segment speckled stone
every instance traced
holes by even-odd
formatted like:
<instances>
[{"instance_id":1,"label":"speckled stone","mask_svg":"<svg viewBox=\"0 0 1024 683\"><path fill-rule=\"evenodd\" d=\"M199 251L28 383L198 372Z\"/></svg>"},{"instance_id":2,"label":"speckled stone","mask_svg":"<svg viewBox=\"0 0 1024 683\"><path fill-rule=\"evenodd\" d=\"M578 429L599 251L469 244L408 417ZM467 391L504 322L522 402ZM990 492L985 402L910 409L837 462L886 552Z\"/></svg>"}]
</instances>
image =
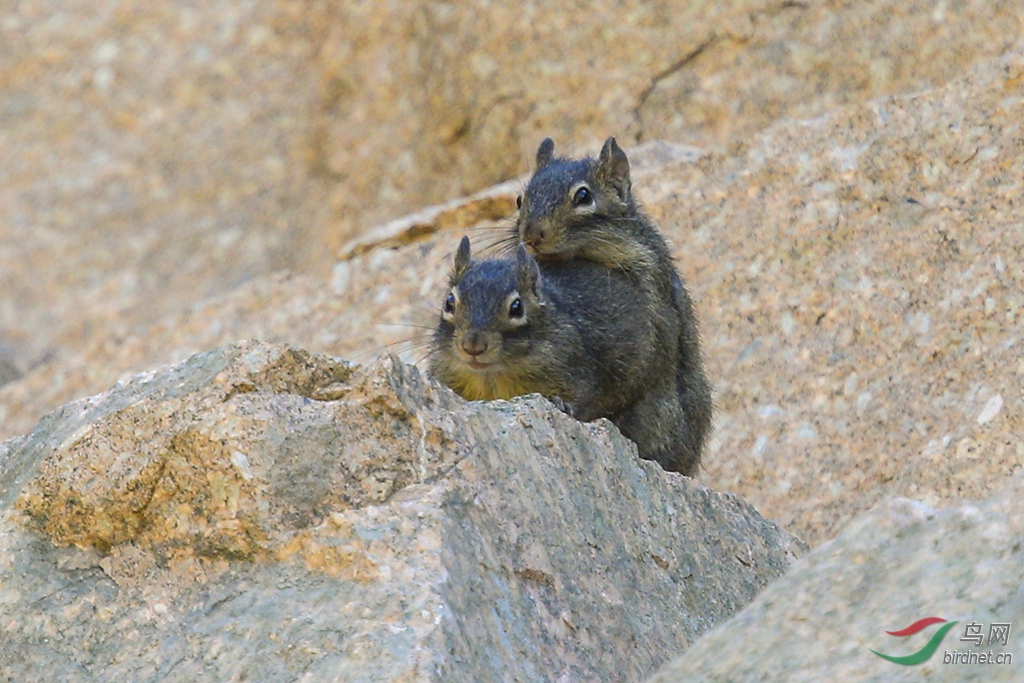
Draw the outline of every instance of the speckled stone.
<instances>
[{"instance_id":1,"label":"speckled stone","mask_svg":"<svg viewBox=\"0 0 1024 683\"><path fill-rule=\"evenodd\" d=\"M695 291L718 408L717 436L706 461L705 482L739 493L768 515L816 543L834 535L852 517L888 495L915 498L934 506L964 498L983 499L1024 466L1021 344L1024 273L1024 137L1024 58L1019 50L972 77L945 88L858 105L815 120L775 126L725 157L707 156L694 176L665 177L656 189L655 215L685 238L675 243L682 269Z\"/></svg>"},{"instance_id":2,"label":"speckled stone","mask_svg":"<svg viewBox=\"0 0 1024 683\"><path fill-rule=\"evenodd\" d=\"M1024 607L1024 477L1017 476L990 499L937 510L917 501L895 498L854 519L837 538L814 549L738 615L704 637L647 683L760 681L766 683L798 683L824 681L904 682L927 681L1012 682L1024 679L1024 637L1019 626ZM931 615L957 623L943 637L936 652L923 664L902 667L874 655L871 650L894 656L907 656L924 647L940 626L900 638L887 635ZM954 663L945 653L1011 655L1011 663ZM1011 624L1007 644L988 642L993 623ZM961 640L971 622L980 625L983 643Z\"/></svg>"},{"instance_id":3,"label":"speckled stone","mask_svg":"<svg viewBox=\"0 0 1024 683\"><path fill-rule=\"evenodd\" d=\"M706 631L738 611L807 548L733 495L717 492L637 458L635 447L609 423L580 424L537 395L503 402L469 403L390 356L364 368L287 346L250 342L204 352L176 365L136 376L104 393L68 404L45 418L33 432L0 444L0 680L37 681L44 661L48 681L496 681L518 680L641 681Z\"/></svg>"},{"instance_id":4,"label":"speckled stone","mask_svg":"<svg viewBox=\"0 0 1024 683\"><path fill-rule=\"evenodd\" d=\"M885 497L900 495L938 506L965 498L983 498L1024 465L1020 353L1022 314L1022 141L1024 62L1020 49L943 88L852 106L813 120L780 123L728 151L704 153L662 142L626 149L635 163L636 190L668 237L695 298L717 404L716 431L700 478L715 489L732 491L814 544L834 536L844 524ZM24 434L46 412L76 397L99 391L129 374L246 337L289 343L365 362L391 349L408 361L421 360L443 296L445 277L461 233L482 245L500 238L510 223L492 219L496 198L487 196L477 228L458 206L425 213L378 234L378 242L351 246L328 280L292 274L257 280L151 327L144 333L94 334L83 352L40 365L0 388L0 434ZM503 190L510 208L515 186Z\"/></svg>"},{"instance_id":5,"label":"speckled stone","mask_svg":"<svg viewBox=\"0 0 1024 683\"><path fill-rule=\"evenodd\" d=\"M524 173L541 137L554 134L563 150L581 151L616 133L624 144L663 138L686 144L716 145L746 138L779 118L816 116L847 102L942 85L977 62L1002 53L1020 32L1019 4L1004 0L890 0L790 2L779 0L593 0L583 12L549 0L535 3L393 1L385 3L270 0L113 4L87 0L7 3L0 13L0 344L12 347L20 370L119 339L244 282L284 269L320 278L329 272L342 244L380 223Z\"/></svg>"}]
</instances>

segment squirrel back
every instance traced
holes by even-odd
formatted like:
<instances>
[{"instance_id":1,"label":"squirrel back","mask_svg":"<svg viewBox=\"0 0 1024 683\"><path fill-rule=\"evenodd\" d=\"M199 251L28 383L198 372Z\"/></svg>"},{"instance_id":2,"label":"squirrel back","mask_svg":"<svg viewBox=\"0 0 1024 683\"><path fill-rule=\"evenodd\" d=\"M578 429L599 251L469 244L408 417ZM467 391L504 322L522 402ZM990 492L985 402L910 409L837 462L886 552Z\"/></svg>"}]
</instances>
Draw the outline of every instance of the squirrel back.
<instances>
[{"instance_id":1,"label":"squirrel back","mask_svg":"<svg viewBox=\"0 0 1024 683\"><path fill-rule=\"evenodd\" d=\"M644 313L644 293L626 277L594 264L545 264L541 268L521 244L514 259L471 260L469 238L462 239L449 280L450 289L443 306L430 353L432 375L469 400L506 398L529 393L540 393L562 405L568 412L584 422L603 417L615 420L633 405L652 382L675 371L674 358L658 352L659 345L669 342L658 337L660 327Z\"/></svg>"},{"instance_id":2,"label":"squirrel back","mask_svg":"<svg viewBox=\"0 0 1024 683\"><path fill-rule=\"evenodd\" d=\"M676 339L670 346L676 357L677 400L683 407L684 430L677 436L680 443L668 447L673 452L659 451L655 457L665 469L692 472L697 466L710 429L712 413L711 389L703 369L697 323L692 300L675 268L668 245L651 220L641 210L633 195L628 158L612 137L607 140L597 158L571 159L554 157L554 142L549 138L542 142L536 155L537 169L516 204L519 208L514 237L527 245L540 263L596 264L629 277L643 292L654 312L652 318L661 326L660 335ZM662 431L668 427L650 427Z\"/></svg>"}]
</instances>

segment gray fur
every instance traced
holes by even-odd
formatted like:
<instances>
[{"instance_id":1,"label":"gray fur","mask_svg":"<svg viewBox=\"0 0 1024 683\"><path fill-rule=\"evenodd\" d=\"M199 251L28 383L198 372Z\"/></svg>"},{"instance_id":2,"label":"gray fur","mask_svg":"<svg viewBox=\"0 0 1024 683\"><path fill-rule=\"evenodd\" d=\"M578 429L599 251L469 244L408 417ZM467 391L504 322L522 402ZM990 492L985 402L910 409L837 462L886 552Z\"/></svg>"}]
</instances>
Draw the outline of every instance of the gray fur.
<instances>
[{"instance_id":1,"label":"gray fur","mask_svg":"<svg viewBox=\"0 0 1024 683\"><path fill-rule=\"evenodd\" d=\"M517 219L515 236L529 246L543 270L551 264L597 265L627 277L641 293L637 315L643 315L655 331L652 342L659 355L672 356L674 390L652 384L643 399L621 418L620 429L637 443L641 456L658 461L666 469L691 474L696 472L711 425L713 406L710 386L703 369L697 324L690 296L676 270L668 246L651 220L640 210L632 194L628 158L612 136L605 143L598 158L572 159L553 157L553 143L549 146L551 155L529 181ZM581 182L587 183L595 195L596 210L585 213L574 210L569 192Z\"/></svg>"},{"instance_id":2,"label":"gray fur","mask_svg":"<svg viewBox=\"0 0 1024 683\"><path fill-rule=\"evenodd\" d=\"M641 313L653 304L628 277L591 263L539 263L523 249L518 249L515 258L474 261L458 276L454 270L449 284L458 286L461 298L453 324L441 319L434 337L430 356L432 375L468 398L493 399L536 392L545 395L578 419L588 421L604 417L621 424L625 434L635 440L638 436L625 418L654 385L671 392L675 373L675 356L656 353L660 333L650 316ZM457 344L471 334L476 345L485 336L488 345L501 350L493 369L473 374L459 354ZM518 292L526 310L527 325L514 329L505 323L504 303L513 291ZM533 291L524 291L523 282L533 282Z\"/></svg>"}]
</instances>

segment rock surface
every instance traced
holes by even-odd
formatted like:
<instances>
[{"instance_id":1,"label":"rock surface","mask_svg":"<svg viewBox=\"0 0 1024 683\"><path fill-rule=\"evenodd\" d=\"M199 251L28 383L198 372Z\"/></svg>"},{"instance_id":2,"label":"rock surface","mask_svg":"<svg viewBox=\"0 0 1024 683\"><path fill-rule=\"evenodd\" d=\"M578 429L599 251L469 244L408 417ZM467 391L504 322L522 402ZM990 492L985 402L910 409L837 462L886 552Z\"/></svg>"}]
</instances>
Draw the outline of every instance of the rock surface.
<instances>
[{"instance_id":1,"label":"rock surface","mask_svg":"<svg viewBox=\"0 0 1024 683\"><path fill-rule=\"evenodd\" d=\"M647 683L751 681L795 683L818 681L1019 681L1024 679L1024 641L1019 623L1024 612L1024 478L1018 476L991 499L937 510L908 499L894 499L855 519L838 537L809 553L737 616L713 630ZM919 666L902 666L877 657L871 650L894 656L910 655L923 647L941 626L901 638L886 635L930 615L958 622L944 637L936 653ZM946 652L1012 653L1010 664L944 664ZM990 626L995 623L1011 623L1007 645L989 643ZM971 622L982 625L983 644L961 640Z\"/></svg>"},{"instance_id":2,"label":"rock surface","mask_svg":"<svg viewBox=\"0 0 1024 683\"><path fill-rule=\"evenodd\" d=\"M511 402L469 403L391 358L363 368L289 347L246 342L197 355L184 363L146 373L97 396L71 403L45 418L33 432L0 445L0 679L36 681L43 666L52 681L514 680L639 681L747 602L806 548L739 500L637 459L634 447L607 423L579 424L536 395Z\"/></svg>"},{"instance_id":3,"label":"rock surface","mask_svg":"<svg viewBox=\"0 0 1024 683\"><path fill-rule=\"evenodd\" d=\"M493 1L353 3L276 0L115 4L73 0L59 3L10 3L0 10L0 344L14 348L20 370L80 350L98 335L109 341L255 277L286 269L319 277L330 271L338 245L380 222L524 173L541 137L553 134L565 149L581 151L615 132L624 143L661 138L710 146L745 138L781 117L815 117L841 104L944 84L977 62L1003 53L1021 32L1019 3L998 0L730 1L594 0L583 12L549 0L524 6Z\"/></svg>"},{"instance_id":4,"label":"rock surface","mask_svg":"<svg viewBox=\"0 0 1024 683\"><path fill-rule=\"evenodd\" d=\"M716 489L732 491L813 545L832 537L853 517L891 495L919 499L933 506L966 498L983 499L1024 466L1024 403L1021 395L1024 286L1024 210L1020 201L1024 162L1020 123L1024 118L1024 58L1020 47L945 87L844 108L814 120L782 122L728 152L704 152L662 142L626 148L637 168L635 187L670 239L696 302L717 403L716 432L700 479ZM83 352L40 365L0 388L0 433L7 437L27 432L48 410L146 369L246 337L286 343L361 361L369 361L391 348L411 362L422 358L425 335L435 323L452 254L463 231L484 243L508 227L491 219L500 206L512 207L517 188L511 183L462 204L431 210L392 224L345 249L349 257L336 265L330 279L292 274L257 280L138 333L122 326L93 331ZM486 222L473 229L474 212Z\"/></svg>"}]
</instances>

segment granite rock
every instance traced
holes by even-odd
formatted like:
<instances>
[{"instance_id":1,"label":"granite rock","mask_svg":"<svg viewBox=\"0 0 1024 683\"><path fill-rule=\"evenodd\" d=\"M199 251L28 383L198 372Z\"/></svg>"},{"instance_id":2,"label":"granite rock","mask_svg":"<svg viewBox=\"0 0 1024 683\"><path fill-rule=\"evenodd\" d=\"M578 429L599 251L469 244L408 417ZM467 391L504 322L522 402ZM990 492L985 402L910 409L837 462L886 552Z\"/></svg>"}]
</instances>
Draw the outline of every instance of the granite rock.
<instances>
[{"instance_id":1,"label":"granite rock","mask_svg":"<svg viewBox=\"0 0 1024 683\"><path fill-rule=\"evenodd\" d=\"M932 506L987 497L1024 465L1020 358L1024 250L1021 203L1024 55L1020 46L945 87L848 106L812 120L781 122L727 151L703 151L662 141L625 149L635 163L635 189L670 241L697 305L709 375L716 385L716 428L700 479L718 490L732 491L813 545L832 537L854 517L891 495L919 499ZM495 239L510 225L492 217L513 205L518 186L510 182L462 202L434 208L383 226L346 246L330 276L282 275L254 280L223 296L207 299L140 332L116 326L85 336L83 351L25 369L23 377L0 387L0 436L24 434L47 412L140 371L239 339L260 338L366 362L389 350L411 363L424 358L426 338L436 321L454 248L463 232L482 244Z\"/></svg>"},{"instance_id":2,"label":"granite rock","mask_svg":"<svg viewBox=\"0 0 1024 683\"><path fill-rule=\"evenodd\" d=\"M102 394L68 404L45 418L31 433L0 445L0 679L37 680L44 665L49 679L67 681L260 681L642 680L706 631L739 610L807 548L738 499L638 459L634 446L608 422L580 424L537 395L508 402L468 403L390 356L366 368L291 347L249 342L199 354L182 363L138 375Z\"/></svg>"},{"instance_id":3,"label":"granite rock","mask_svg":"<svg viewBox=\"0 0 1024 683\"><path fill-rule=\"evenodd\" d=\"M699 640L687 652L650 679L648 683L752 681L796 683L815 681L1020 681L1024 675L1020 621L1024 606L1024 481L1019 475L988 500L938 509L910 499L893 499L856 518L836 537L799 560L784 577L771 585L749 607ZM919 665L904 666L879 658L871 650L892 656L908 656L923 648L942 626L901 637L886 635L931 615L955 623L942 639L936 653ZM1010 663L953 663L954 654L1012 655ZM1007 643L989 643L992 624L1011 624ZM983 643L964 639L971 623L979 625Z\"/></svg>"},{"instance_id":4,"label":"granite rock","mask_svg":"<svg viewBox=\"0 0 1024 683\"><path fill-rule=\"evenodd\" d=\"M20 369L80 351L95 337L113 341L241 283L283 269L322 278L331 268L340 245L376 224L524 173L540 138L554 134L563 149L581 152L614 132L625 143L662 138L689 144L718 145L745 138L779 118L816 116L844 103L940 85L1007 49L1020 32L1019 4L1002 0L723 1L595 0L582 10L559 3L422 2L352 3L305 0L232 0L120 4L74 0L8 4L0 12L0 343L15 348Z\"/></svg>"}]
</instances>

